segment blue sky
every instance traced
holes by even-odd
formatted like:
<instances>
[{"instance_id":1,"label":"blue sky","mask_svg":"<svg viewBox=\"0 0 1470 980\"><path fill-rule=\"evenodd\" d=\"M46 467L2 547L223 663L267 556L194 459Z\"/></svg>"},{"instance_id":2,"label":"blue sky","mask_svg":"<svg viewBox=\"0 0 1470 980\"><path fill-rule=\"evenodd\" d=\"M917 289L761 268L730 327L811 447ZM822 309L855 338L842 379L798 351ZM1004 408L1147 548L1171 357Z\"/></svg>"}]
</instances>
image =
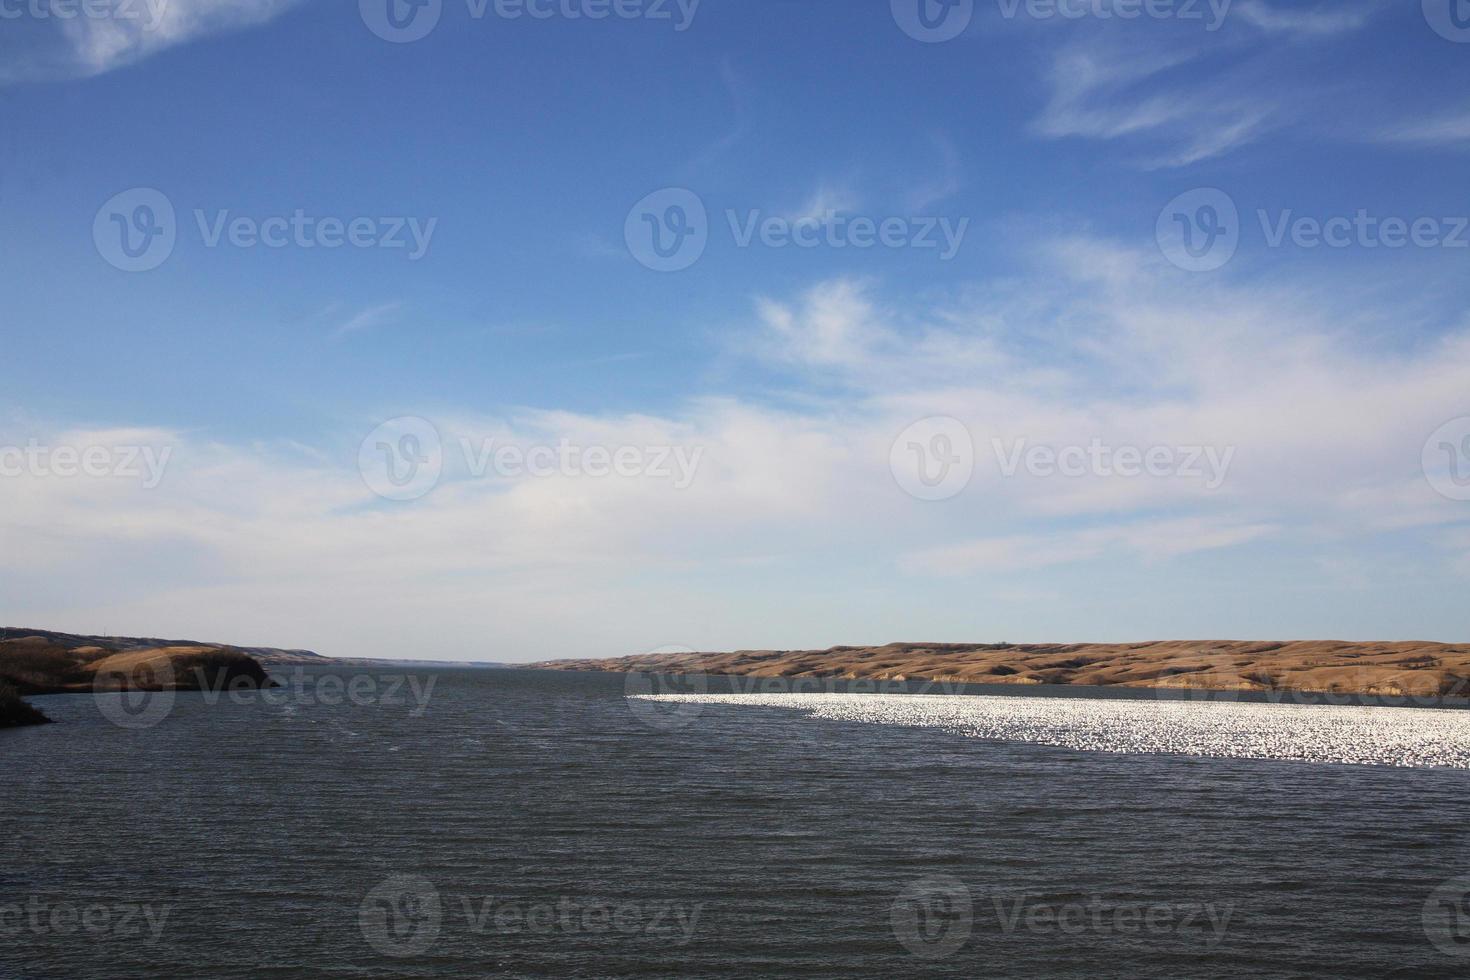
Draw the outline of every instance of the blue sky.
<instances>
[{"instance_id":1,"label":"blue sky","mask_svg":"<svg viewBox=\"0 0 1470 980\"><path fill-rule=\"evenodd\" d=\"M427 37L394 44L370 30L376 3L168 0L151 27L142 3L88 19L16 2L0 25L0 279L7 382L0 398L0 445L169 449L163 479L64 476L42 464L0 477L0 622L313 647L328 653L516 660L635 652L674 644L708 649L923 640L1095 640L1194 637L1467 639L1462 597L1470 569L1470 503L1423 459L1461 451L1455 420L1470 416L1466 262L1467 39L1437 2L1160 4L1167 16L1124 19L1104 0L1052 17L1046 5L975 1L957 37L927 44L902 30L904 3L702 0L687 17L572 18L589 0L558 0L550 17L510 19L447 0ZM486 441L699 450L695 478L470 473L461 447ZM1002 473L1001 444L1232 449L1219 485L1187 475ZM207 227L225 217L254 225L299 211L311 218L431 227L422 256L397 248L208 245ZM429 420L442 445L442 478L413 500L383 500L359 465L365 436L404 415ZM709 241L687 269L651 271L624 237L634 204L673 187L694 194ZM943 500L916 499L890 450L913 423L954 418L968 435L969 481ZM956 248L741 245L732 224L801 220L825 242L862 220L963 231ZM131 218L140 187L162 195L174 211L172 251L146 272L115 268L93 227ZM1224 192L1238 246L1192 270L1161 229L1202 218L1200 189ZM1390 248L1357 227L1331 248L1294 222L1354 218L1420 224L1422 243Z\"/></svg>"}]
</instances>

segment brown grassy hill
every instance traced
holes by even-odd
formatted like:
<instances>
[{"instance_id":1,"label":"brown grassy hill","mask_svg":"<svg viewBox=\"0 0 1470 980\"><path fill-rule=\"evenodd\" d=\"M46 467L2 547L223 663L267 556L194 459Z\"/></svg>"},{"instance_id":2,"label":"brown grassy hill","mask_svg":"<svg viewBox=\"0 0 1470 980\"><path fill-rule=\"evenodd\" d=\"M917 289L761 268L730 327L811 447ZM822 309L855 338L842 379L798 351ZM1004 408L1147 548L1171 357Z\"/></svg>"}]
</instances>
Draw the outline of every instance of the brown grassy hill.
<instances>
[{"instance_id":1,"label":"brown grassy hill","mask_svg":"<svg viewBox=\"0 0 1470 980\"><path fill-rule=\"evenodd\" d=\"M148 641L74 636L10 629L0 630L0 683L9 683L21 694L39 694L133 690L196 690L234 683L254 687L271 684L261 663L242 650L217 644L147 645Z\"/></svg>"},{"instance_id":2,"label":"brown grassy hill","mask_svg":"<svg viewBox=\"0 0 1470 980\"><path fill-rule=\"evenodd\" d=\"M0 627L0 644L8 640L43 638L52 645L69 650L91 647L109 651L121 652L172 647L188 647L206 649L237 650L250 656L262 664L320 664L328 662L327 658L309 650L260 647L246 647L189 640L72 634L30 628Z\"/></svg>"},{"instance_id":3,"label":"brown grassy hill","mask_svg":"<svg viewBox=\"0 0 1470 980\"><path fill-rule=\"evenodd\" d=\"M1426 696L1470 696L1470 645L1426 642L1252 641L1164 641L1124 644L944 644L909 643L799 651L774 650L646 655L604 660L565 660L529 665L544 669L779 677L814 677L887 680L922 679L982 684L1056 684L1237 691L1297 691L1347 695Z\"/></svg>"}]
</instances>

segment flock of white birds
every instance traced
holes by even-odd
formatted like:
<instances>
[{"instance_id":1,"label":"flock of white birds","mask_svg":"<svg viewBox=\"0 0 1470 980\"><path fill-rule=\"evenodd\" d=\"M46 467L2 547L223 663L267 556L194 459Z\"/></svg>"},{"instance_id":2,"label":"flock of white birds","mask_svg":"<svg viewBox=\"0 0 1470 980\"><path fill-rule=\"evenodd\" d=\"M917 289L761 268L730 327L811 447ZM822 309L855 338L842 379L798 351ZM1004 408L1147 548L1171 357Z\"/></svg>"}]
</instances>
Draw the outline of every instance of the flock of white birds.
<instances>
[{"instance_id":1,"label":"flock of white birds","mask_svg":"<svg viewBox=\"0 0 1470 980\"><path fill-rule=\"evenodd\" d=\"M1180 755L1419 767L1470 768L1470 709L1233 702L1226 700L1114 699L1055 697L809 693L637 695L640 699L661 702L775 708L799 711L814 719L932 728L976 738L1047 745L1083 751Z\"/></svg>"}]
</instances>

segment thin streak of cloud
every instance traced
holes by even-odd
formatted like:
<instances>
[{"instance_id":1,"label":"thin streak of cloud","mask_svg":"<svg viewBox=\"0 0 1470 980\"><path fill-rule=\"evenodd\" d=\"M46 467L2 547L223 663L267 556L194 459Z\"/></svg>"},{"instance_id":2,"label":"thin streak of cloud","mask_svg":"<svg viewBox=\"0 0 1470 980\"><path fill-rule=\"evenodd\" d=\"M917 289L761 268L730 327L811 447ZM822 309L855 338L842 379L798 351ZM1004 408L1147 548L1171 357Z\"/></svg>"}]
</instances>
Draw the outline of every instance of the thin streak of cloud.
<instances>
[{"instance_id":1,"label":"thin streak of cloud","mask_svg":"<svg viewBox=\"0 0 1470 980\"><path fill-rule=\"evenodd\" d=\"M1470 111L1420 120L1388 128L1380 132L1379 138L1381 142L1412 144L1424 146L1454 146L1470 143Z\"/></svg>"},{"instance_id":2,"label":"thin streak of cloud","mask_svg":"<svg viewBox=\"0 0 1470 980\"><path fill-rule=\"evenodd\" d=\"M340 324L331 332L332 340L340 340L350 335L388 323L401 308L402 304L398 302L390 302L363 309Z\"/></svg>"},{"instance_id":3,"label":"thin streak of cloud","mask_svg":"<svg viewBox=\"0 0 1470 980\"><path fill-rule=\"evenodd\" d=\"M905 208L911 213L921 212L959 192L964 187L963 170L959 154L952 140L942 133L935 133L930 137L939 158L938 173L912 189L905 198Z\"/></svg>"},{"instance_id":4,"label":"thin streak of cloud","mask_svg":"<svg viewBox=\"0 0 1470 980\"><path fill-rule=\"evenodd\" d=\"M909 553L898 560L900 569L906 573L941 576L964 575L980 571L1000 572L1019 569L1035 569L1112 557L1115 552L1151 562L1198 552L1238 546L1264 537L1276 530L1269 525L1202 519L1174 519L1087 530L1070 534L1018 535L973 540Z\"/></svg>"},{"instance_id":5,"label":"thin streak of cloud","mask_svg":"<svg viewBox=\"0 0 1470 980\"><path fill-rule=\"evenodd\" d=\"M732 122L729 129L715 141L698 152L684 168L686 173L693 174L704 169L726 155L747 137L752 127L748 106L747 85L735 70L730 59L726 58L721 61L719 70L722 83L730 99L732 107Z\"/></svg>"},{"instance_id":6,"label":"thin streak of cloud","mask_svg":"<svg viewBox=\"0 0 1470 980\"><path fill-rule=\"evenodd\" d=\"M1267 33L1282 33L1317 36L1326 36L1346 33L1360 29L1380 9L1379 5L1360 5L1354 6L1324 5L1308 10L1278 8L1262 0L1236 0L1231 9L1232 15Z\"/></svg>"},{"instance_id":7,"label":"thin streak of cloud","mask_svg":"<svg viewBox=\"0 0 1470 980\"><path fill-rule=\"evenodd\" d=\"M799 207L782 216L791 223L806 222L826 223L838 215L856 210L860 206L857 197L845 186L830 183L823 181Z\"/></svg>"},{"instance_id":8,"label":"thin streak of cloud","mask_svg":"<svg viewBox=\"0 0 1470 980\"><path fill-rule=\"evenodd\" d=\"M1162 76L1191 62L1195 55L1181 51L1140 55L1074 45L1055 55L1047 76L1050 92L1047 103L1030 129L1045 138L1085 137L1094 139L1147 138L1175 144L1176 148L1148 159L1145 169L1180 167L1229 152L1258 138L1278 122L1276 105L1267 98L1240 94L1233 85L1191 89L1176 81L1165 85Z\"/></svg>"}]
</instances>

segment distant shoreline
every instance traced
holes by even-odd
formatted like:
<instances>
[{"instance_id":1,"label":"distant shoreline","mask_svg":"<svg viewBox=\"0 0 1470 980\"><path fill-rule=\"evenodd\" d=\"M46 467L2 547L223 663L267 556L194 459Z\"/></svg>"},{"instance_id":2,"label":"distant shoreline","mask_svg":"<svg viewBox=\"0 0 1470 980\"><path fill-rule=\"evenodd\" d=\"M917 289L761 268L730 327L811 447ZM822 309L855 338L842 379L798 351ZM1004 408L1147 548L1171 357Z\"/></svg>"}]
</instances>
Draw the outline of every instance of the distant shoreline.
<instances>
[{"instance_id":1,"label":"distant shoreline","mask_svg":"<svg viewBox=\"0 0 1470 980\"><path fill-rule=\"evenodd\" d=\"M20 696L114 690L195 690L202 684L232 682L270 686L269 669L284 667L341 667L548 670L849 681L917 681L950 685L1059 686L1120 690L1193 691L1442 700L1470 698L1470 645L1420 641L1382 642L1310 641L1165 641L1119 644L893 643L877 646L840 646L819 650L761 650L657 653L606 659L566 659L522 664L393 659L331 658L308 651L141 638L88 636L33 629L0 628L0 684L9 683Z\"/></svg>"},{"instance_id":2,"label":"distant shoreline","mask_svg":"<svg viewBox=\"0 0 1470 980\"><path fill-rule=\"evenodd\" d=\"M1413 641L1393 642L1299 641L1159 641L1127 644L952 644L896 643L870 647L842 646L819 650L769 650L720 653L659 653L617 658L557 660L524 665L532 669L715 675L764 678L827 678L845 680L911 680L984 685L1052 685L1163 690L1256 693L1286 692L1303 694L1406 698L1470 698L1470 645Z\"/></svg>"}]
</instances>

